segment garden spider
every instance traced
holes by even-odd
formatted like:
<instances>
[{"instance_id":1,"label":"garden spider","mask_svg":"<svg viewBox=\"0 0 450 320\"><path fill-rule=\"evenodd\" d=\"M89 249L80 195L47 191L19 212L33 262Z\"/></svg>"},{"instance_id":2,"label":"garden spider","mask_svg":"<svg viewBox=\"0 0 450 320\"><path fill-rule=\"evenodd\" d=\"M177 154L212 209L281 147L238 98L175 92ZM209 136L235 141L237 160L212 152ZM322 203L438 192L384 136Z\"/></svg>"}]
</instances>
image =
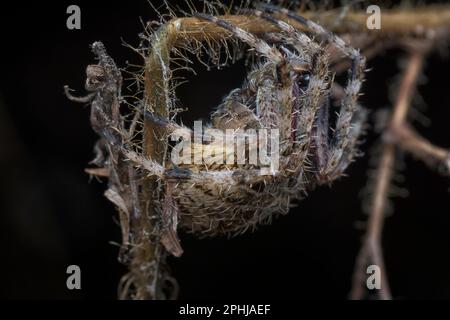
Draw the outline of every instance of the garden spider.
<instances>
[{"instance_id":1,"label":"garden spider","mask_svg":"<svg viewBox=\"0 0 450 320\"><path fill-rule=\"evenodd\" d=\"M280 31L270 35L272 39L279 38L278 42L271 46L264 40L228 22L207 14L196 13L193 17L211 22L227 30L233 37L246 44L255 51L259 59L242 87L231 92L211 116L211 129L244 129L279 128L280 134L279 150L280 158L279 171L272 175L260 175L258 171L244 166L196 165L175 166L167 169L149 159L144 160L132 151L127 153L128 158L144 167L149 173L162 179L167 184L163 216L173 217L165 221L176 231L176 222L179 218L179 226L194 233L207 236L221 234L233 235L254 227L260 223L270 222L274 213L287 213L293 200L300 199L305 191L317 185L329 183L341 176L356 154L356 145L362 130L366 112L357 102L365 71L365 58L355 49L349 46L339 37L325 30L319 25L290 11L267 4L259 4L256 9L245 9L245 13L256 16L276 26ZM274 15L281 15L302 24L314 35L333 45L352 61L348 82L342 99L339 113L331 134L328 116L332 88L334 80L328 69L327 55L322 45L288 23L277 19ZM145 113L147 119L171 132L178 129L192 133L189 129L182 127L171 121L166 121L150 112Z\"/></svg>"}]
</instances>

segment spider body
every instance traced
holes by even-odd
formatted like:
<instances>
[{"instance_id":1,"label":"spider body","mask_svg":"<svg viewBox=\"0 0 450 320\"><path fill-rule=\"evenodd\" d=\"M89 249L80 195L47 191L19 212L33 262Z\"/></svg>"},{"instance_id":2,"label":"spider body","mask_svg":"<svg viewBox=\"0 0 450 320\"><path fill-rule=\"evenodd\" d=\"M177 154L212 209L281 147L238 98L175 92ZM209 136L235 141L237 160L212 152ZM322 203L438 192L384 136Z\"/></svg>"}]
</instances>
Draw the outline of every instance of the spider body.
<instances>
[{"instance_id":1,"label":"spider body","mask_svg":"<svg viewBox=\"0 0 450 320\"><path fill-rule=\"evenodd\" d=\"M255 15L276 25L280 30L278 34L265 35L275 44L269 45L267 41L216 17L203 14L195 14L198 19L207 20L227 30L234 37L250 46L259 58L242 87L231 92L211 116L210 128L220 130L279 129L279 169L275 174L261 175L257 166L208 164L176 166L168 169L148 160L144 166L152 174L160 177L166 184L166 205L175 209L176 215L168 223L172 229L175 220L179 227L197 234L209 236L220 234L233 235L254 227L261 223L270 222L274 213L287 213L293 200L302 198L305 191L319 184L330 183L341 175L355 156L357 139L360 135L365 116L364 110L358 105L357 101L364 74L365 60L358 51L348 46L338 37L326 31L319 25L284 9L262 3L256 10L247 9L244 13ZM328 116L332 94L333 78L328 69L327 55L322 45L291 25L275 17L275 15L292 19L307 27L313 36L319 36L342 52L352 63L344 96L341 100L339 113L335 124L330 126ZM146 117L171 132L178 129L193 136L191 130L170 121L159 121L155 115L147 112ZM193 143L192 153L201 152L209 145ZM235 150L224 150L226 158ZM255 147L248 143L247 148Z\"/></svg>"},{"instance_id":2,"label":"spider body","mask_svg":"<svg viewBox=\"0 0 450 320\"><path fill-rule=\"evenodd\" d=\"M109 168L110 189L107 195L124 213L124 222L134 210L133 201L137 201L138 187L134 186L132 198L128 193L134 178L123 178L132 171L125 169L127 160L143 168L149 176L157 177L164 191L164 197L154 202L156 211L160 213L161 231L159 237L166 250L179 257L182 253L177 234L178 227L201 236L234 235L255 228L258 224L270 222L274 214L286 214L294 200L301 199L307 191L321 184L327 184L340 177L357 153L357 141L361 133L366 113L357 102L364 75L365 58L338 37L325 30L319 25L287 10L266 4L261 4L255 9L246 9L243 13L256 16L275 25L280 31L256 36L222 19L204 14L194 14L197 19L206 20L228 31L230 36L248 45L258 58L242 87L232 91L212 114L210 124L200 133L161 117L148 110L144 111L144 117L170 136L175 134L193 142L188 149L193 159L200 158L204 162L184 163L164 166L131 150L130 133L125 132L119 111L120 101L121 74L101 43L95 43L92 48L99 60L99 66L88 66L86 88L91 93L83 98L72 97L67 86L66 93L70 99L81 102L91 102L91 125L102 138L97 146L95 164ZM278 17L293 20L306 27L311 35L323 39L352 61L347 84L344 89L335 123L330 124L329 116L333 94L334 78L330 72L325 46L315 41L303 32ZM240 162L234 146L227 145L219 151L226 161L214 161L211 150L218 146L211 138L211 132L231 130L234 138L243 140L247 151L240 157L249 160L255 152L260 156L257 162ZM277 132L275 141L261 143L262 131ZM258 132L256 140L248 139L248 132ZM107 160L104 152L114 150L114 156ZM267 161L261 154L277 155ZM173 159L165 158L169 164Z\"/></svg>"}]
</instances>

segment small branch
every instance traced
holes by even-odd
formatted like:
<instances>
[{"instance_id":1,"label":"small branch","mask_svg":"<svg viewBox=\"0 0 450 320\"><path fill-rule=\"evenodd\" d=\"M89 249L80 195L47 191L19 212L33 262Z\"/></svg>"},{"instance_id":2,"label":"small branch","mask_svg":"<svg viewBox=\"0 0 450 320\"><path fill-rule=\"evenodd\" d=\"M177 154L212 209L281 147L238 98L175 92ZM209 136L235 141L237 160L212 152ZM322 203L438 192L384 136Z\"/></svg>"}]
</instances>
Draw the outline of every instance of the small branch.
<instances>
[{"instance_id":1,"label":"small branch","mask_svg":"<svg viewBox=\"0 0 450 320\"><path fill-rule=\"evenodd\" d=\"M396 128L402 126L405 122L412 98L416 87L416 83L421 70L422 70L424 55L428 48L422 47L424 48L418 48L412 53L402 80L394 110L393 116L391 121L390 128Z\"/></svg>"},{"instance_id":2,"label":"small branch","mask_svg":"<svg viewBox=\"0 0 450 320\"><path fill-rule=\"evenodd\" d=\"M387 300L392 298L386 272L382 250L382 244L381 240L386 206L388 199L389 188L394 171L396 144L397 139L391 140L389 134L394 133L396 129L404 126L411 101L422 66L424 57L427 51L426 47L418 47L410 56L407 67L404 73L391 120L387 130L388 135L383 137L381 157L376 171L375 186L369 214L368 226L362 248L356 260L356 264L353 279L353 287L350 295L351 299L363 299L365 291L366 268L368 264L375 264L380 268L381 274L381 288L376 293L380 299Z\"/></svg>"},{"instance_id":3,"label":"small branch","mask_svg":"<svg viewBox=\"0 0 450 320\"><path fill-rule=\"evenodd\" d=\"M403 151L408 152L428 165L433 169L436 167L436 163L440 164L444 164L447 172L445 173L450 173L450 151L440 147L436 146L421 136L411 128L405 125L395 129L395 134L397 137L397 144Z\"/></svg>"}]
</instances>

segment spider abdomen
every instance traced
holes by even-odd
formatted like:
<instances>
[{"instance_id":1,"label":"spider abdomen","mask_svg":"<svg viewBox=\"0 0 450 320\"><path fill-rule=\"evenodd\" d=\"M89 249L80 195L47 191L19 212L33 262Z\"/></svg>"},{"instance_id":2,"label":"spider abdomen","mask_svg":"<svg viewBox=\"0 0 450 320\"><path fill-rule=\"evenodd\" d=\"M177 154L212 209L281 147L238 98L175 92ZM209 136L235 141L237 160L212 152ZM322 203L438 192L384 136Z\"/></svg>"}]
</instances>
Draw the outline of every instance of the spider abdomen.
<instances>
[{"instance_id":1,"label":"spider abdomen","mask_svg":"<svg viewBox=\"0 0 450 320\"><path fill-rule=\"evenodd\" d=\"M254 229L259 224L270 223L274 214L287 214L289 206L289 197L287 192L283 192L277 183L257 185L242 185L238 184L230 186L193 184L189 182L184 182L179 184L174 192L174 196L181 212L180 221L180 227L188 232L191 232L201 236L229 235L230 236L244 232L248 229Z\"/></svg>"}]
</instances>

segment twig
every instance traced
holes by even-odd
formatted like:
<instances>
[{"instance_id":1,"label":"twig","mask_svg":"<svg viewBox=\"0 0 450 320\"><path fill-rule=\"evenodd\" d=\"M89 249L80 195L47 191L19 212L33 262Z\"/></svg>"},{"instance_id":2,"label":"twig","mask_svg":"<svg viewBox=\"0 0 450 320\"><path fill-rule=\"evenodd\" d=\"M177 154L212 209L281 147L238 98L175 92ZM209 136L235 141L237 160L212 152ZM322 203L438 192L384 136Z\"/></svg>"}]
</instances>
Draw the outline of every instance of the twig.
<instances>
[{"instance_id":1,"label":"twig","mask_svg":"<svg viewBox=\"0 0 450 320\"><path fill-rule=\"evenodd\" d=\"M388 135L383 137L381 157L376 171L375 186L369 215L368 226L362 248L357 258L353 279L353 285L350 297L352 299L363 299L365 291L366 268L368 264L375 264L380 268L381 276L381 287L376 293L380 299L387 300L392 298L383 257L381 240L386 206L391 181L394 171L396 144L397 139L391 139L392 136L397 129L403 127L414 92L417 80L420 74L427 49L422 47L413 51L409 59L407 67L404 73L391 120L387 130Z\"/></svg>"},{"instance_id":2,"label":"twig","mask_svg":"<svg viewBox=\"0 0 450 320\"><path fill-rule=\"evenodd\" d=\"M436 163L445 165L447 175L450 171L450 154L449 150L436 146L421 136L410 127L405 125L394 129L396 130L395 134L398 138L396 139L398 140L397 144L403 151L408 152L431 167L432 169L436 168Z\"/></svg>"},{"instance_id":3,"label":"twig","mask_svg":"<svg viewBox=\"0 0 450 320\"><path fill-rule=\"evenodd\" d=\"M167 298L163 292L165 278L162 274L165 270L163 253L159 240L158 227L160 216L155 205L162 200L161 186L155 177L148 177L144 183L140 201L146 206L145 213L133 220L131 226L133 233L137 235L136 243L139 243L131 252L132 256L130 266L130 273L133 278L133 284L136 290L135 299L153 300ZM178 35L176 28L177 22L165 24L154 36L154 41L150 55L146 58L145 75L145 87L144 114L149 107L153 113L163 119L167 119L169 114L167 92L170 92L170 86L169 79L166 74L170 62L170 50ZM167 149L167 140L164 132L150 120L144 118L143 148L145 156L159 163L164 166L165 156ZM176 283L173 282L173 291L177 293Z\"/></svg>"},{"instance_id":4,"label":"twig","mask_svg":"<svg viewBox=\"0 0 450 320\"><path fill-rule=\"evenodd\" d=\"M382 29L374 31L381 37L386 37L391 39L395 37L416 36L429 37L433 30L448 30L450 27L450 6L446 5L422 7L417 7L410 11L389 9L383 9ZM159 40L160 43L170 49L182 43L187 39L201 41L223 39L230 35L227 31L210 22L199 20L195 18L188 17L186 18L176 18L164 24L158 32L160 35L164 34L164 39ZM368 32L366 24L368 16L366 12L362 11L354 11L348 13L339 25L335 25L336 19L335 14L331 12L323 14L320 18L320 22L323 26L331 31L341 34L348 33L353 33ZM277 31L277 27L256 17L244 15L229 15L219 17L237 26L255 34L267 33ZM306 28L297 22L288 20L295 27L303 30ZM307 18L314 17L314 12L301 12L301 14Z\"/></svg>"}]
</instances>

